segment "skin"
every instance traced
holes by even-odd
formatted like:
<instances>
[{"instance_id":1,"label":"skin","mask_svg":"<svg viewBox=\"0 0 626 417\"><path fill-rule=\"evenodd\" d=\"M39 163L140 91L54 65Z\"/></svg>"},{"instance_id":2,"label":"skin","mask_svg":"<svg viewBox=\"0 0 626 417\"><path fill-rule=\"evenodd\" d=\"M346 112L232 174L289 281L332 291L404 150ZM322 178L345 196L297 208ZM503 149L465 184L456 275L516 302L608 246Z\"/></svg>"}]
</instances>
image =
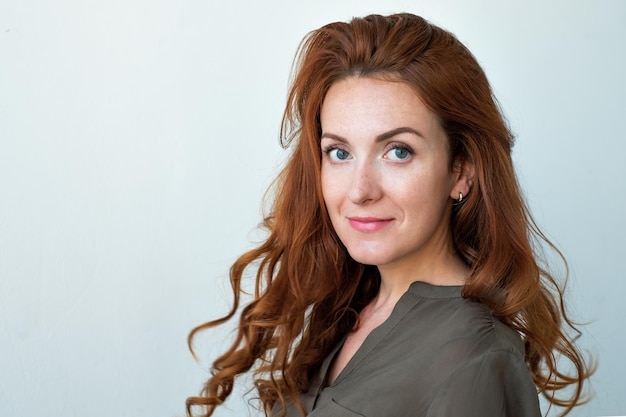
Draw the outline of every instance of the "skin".
<instances>
[{"instance_id":1,"label":"skin","mask_svg":"<svg viewBox=\"0 0 626 417\"><path fill-rule=\"evenodd\" d=\"M321 111L322 189L326 206L334 228L352 257L363 264L376 265L381 273L381 287L378 295L361 313L358 328L349 334L331 369L328 384L334 380L370 332L388 318L396 302L415 280L437 285L462 285L468 274L467 268L453 248L449 224L452 206L460 192L467 196L473 181L473 165L450 164L448 140L437 118L424 104L416 92L406 83L367 77L354 76L334 83L326 95Z\"/></svg>"}]
</instances>

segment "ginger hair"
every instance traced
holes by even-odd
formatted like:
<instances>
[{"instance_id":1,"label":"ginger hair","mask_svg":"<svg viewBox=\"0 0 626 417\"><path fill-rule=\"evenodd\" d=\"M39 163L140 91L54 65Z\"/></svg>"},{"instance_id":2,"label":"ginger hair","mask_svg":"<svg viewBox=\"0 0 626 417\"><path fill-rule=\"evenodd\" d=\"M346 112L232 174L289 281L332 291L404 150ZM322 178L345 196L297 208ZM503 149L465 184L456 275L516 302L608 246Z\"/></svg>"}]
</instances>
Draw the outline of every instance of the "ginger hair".
<instances>
[{"instance_id":1,"label":"ginger hair","mask_svg":"<svg viewBox=\"0 0 626 417\"><path fill-rule=\"evenodd\" d=\"M379 77L401 81L414 88L428 108L437 116L448 138L451 164L470 160L475 166L474 186L462 204L454 206L450 220L455 249L471 270L462 295L486 304L497 318L520 334L525 343L525 360L535 384L551 404L564 407L564 415L583 400L583 382L592 373L567 329L577 331L562 302L565 282L560 283L542 262L541 248L547 245L566 261L535 224L523 198L512 163L511 152L514 140L483 71L471 52L450 33L413 14L398 14L385 17L375 15L329 24L308 34L299 48L281 131L283 145L292 149L286 165L273 184L271 209L262 222L269 236L262 244L239 257L229 270L234 299L232 309L225 317L196 326L189 335L189 345L197 332L217 326L234 317L239 309L243 274L249 268L256 268L254 299L241 310L234 343L213 364L210 376L200 395L187 399L187 413L191 416L197 405L207 417L231 394L237 376L252 371L259 398L267 415L276 402L293 401L305 415L297 395L308 390L310 379L335 344L354 327L361 309L375 296L381 281L377 269L352 260L334 231L324 205L320 182L320 109L330 85L349 76ZM568 371L562 370L559 357L569 360Z\"/></svg>"}]
</instances>

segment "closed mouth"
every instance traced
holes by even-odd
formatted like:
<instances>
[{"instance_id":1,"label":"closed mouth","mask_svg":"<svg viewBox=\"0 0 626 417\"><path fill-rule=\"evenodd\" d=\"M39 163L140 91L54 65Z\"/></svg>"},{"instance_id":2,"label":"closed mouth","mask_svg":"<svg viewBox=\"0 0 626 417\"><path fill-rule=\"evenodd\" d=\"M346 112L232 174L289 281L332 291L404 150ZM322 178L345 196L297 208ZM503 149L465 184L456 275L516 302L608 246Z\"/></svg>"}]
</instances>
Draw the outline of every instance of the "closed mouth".
<instances>
[{"instance_id":1,"label":"closed mouth","mask_svg":"<svg viewBox=\"0 0 626 417\"><path fill-rule=\"evenodd\" d=\"M394 220L392 219L386 218L366 217L349 217L347 218L352 228L353 228L361 232L374 232L384 228Z\"/></svg>"}]
</instances>

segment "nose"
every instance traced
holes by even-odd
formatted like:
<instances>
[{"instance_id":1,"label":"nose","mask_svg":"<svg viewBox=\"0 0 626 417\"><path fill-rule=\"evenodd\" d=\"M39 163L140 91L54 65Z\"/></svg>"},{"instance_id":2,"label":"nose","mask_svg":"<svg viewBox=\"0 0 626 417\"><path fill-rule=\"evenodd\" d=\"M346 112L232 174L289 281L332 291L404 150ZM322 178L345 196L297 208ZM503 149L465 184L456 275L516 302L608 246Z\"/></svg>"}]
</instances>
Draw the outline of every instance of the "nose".
<instances>
[{"instance_id":1,"label":"nose","mask_svg":"<svg viewBox=\"0 0 626 417\"><path fill-rule=\"evenodd\" d=\"M347 196L355 204L362 204L380 199L382 195L381 177L374 162L368 161L362 161L354 166Z\"/></svg>"}]
</instances>

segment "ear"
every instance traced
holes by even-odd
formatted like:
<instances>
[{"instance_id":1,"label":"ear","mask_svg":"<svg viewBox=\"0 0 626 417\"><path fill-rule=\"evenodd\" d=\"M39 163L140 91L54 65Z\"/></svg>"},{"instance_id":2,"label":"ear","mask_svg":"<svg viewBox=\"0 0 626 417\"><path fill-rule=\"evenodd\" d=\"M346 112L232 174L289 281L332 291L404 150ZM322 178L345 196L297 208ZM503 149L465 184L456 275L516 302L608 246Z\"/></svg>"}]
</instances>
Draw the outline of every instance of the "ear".
<instances>
[{"instance_id":1,"label":"ear","mask_svg":"<svg viewBox=\"0 0 626 417\"><path fill-rule=\"evenodd\" d=\"M454 170L454 174L455 182L450 192L450 197L455 200L459 200L459 193L461 193L464 199L469 194L474 183L475 167L471 161L466 160L455 163Z\"/></svg>"}]
</instances>

